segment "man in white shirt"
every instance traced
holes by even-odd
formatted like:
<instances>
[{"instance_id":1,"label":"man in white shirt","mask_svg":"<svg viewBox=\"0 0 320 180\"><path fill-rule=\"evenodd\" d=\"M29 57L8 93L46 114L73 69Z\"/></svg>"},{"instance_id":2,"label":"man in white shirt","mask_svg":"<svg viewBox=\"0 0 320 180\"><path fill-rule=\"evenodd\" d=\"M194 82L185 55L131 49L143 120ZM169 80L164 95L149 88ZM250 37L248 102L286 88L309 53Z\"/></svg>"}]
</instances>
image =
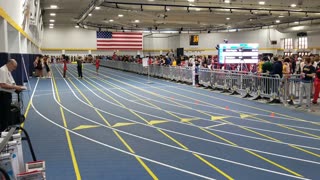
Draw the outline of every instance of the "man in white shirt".
<instances>
[{"instance_id":1,"label":"man in white shirt","mask_svg":"<svg viewBox=\"0 0 320 180\"><path fill-rule=\"evenodd\" d=\"M10 59L7 63L0 68L0 119L0 132L5 130L8 126L8 122L11 115L10 112L10 107L12 100L12 93L16 91L21 91L26 89L26 87L24 86L20 86L16 85L11 73L13 71L17 68L17 64L16 60L12 59Z\"/></svg>"}]
</instances>

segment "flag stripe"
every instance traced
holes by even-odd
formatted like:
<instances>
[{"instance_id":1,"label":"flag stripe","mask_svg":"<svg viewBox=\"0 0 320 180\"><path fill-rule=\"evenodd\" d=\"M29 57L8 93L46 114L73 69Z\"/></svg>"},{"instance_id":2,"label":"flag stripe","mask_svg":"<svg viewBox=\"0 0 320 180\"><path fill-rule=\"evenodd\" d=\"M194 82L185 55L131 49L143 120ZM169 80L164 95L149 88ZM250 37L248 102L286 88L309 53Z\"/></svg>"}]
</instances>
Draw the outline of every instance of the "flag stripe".
<instances>
[{"instance_id":1,"label":"flag stripe","mask_svg":"<svg viewBox=\"0 0 320 180\"><path fill-rule=\"evenodd\" d=\"M120 46L118 47L125 46L140 46L141 48L142 44L96 44L101 47L102 46Z\"/></svg>"},{"instance_id":2,"label":"flag stripe","mask_svg":"<svg viewBox=\"0 0 320 180\"><path fill-rule=\"evenodd\" d=\"M143 48L143 37L142 33L133 32L114 32L102 31L98 31L96 35L97 35L96 43L97 45L97 49L102 50L116 50L120 49L131 50L142 50Z\"/></svg>"},{"instance_id":3,"label":"flag stripe","mask_svg":"<svg viewBox=\"0 0 320 180\"><path fill-rule=\"evenodd\" d=\"M113 34L118 35L118 34L125 35L142 35L142 33L135 33L131 32L127 33L123 32L113 32Z\"/></svg>"},{"instance_id":4,"label":"flag stripe","mask_svg":"<svg viewBox=\"0 0 320 180\"><path fill-rule=\"evenodd\" d=\"M140 40L122 40L118 39L120 40L97 40L97 42L131 42L142 43L142 41Z\"/></svg>"},{"instance_id":5,"label":"flag stripe","mask_svg":"<svg viewBox=\"0 0 320 180\"><path fill-rule=\"evenodd\" d=\"M97 50L142 50L142 48L132 48L134 47L125 48L111 47L109 48L97 48Z\"/></svg>"}]
</instances>

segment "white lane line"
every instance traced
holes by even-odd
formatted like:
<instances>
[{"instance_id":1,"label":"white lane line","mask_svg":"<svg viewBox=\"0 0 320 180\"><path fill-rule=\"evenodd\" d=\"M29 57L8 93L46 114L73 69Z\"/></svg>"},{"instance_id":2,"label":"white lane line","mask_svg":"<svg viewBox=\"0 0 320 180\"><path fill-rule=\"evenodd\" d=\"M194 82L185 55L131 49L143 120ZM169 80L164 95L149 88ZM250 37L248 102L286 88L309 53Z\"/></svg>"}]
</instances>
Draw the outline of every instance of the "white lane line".
<instances>
[{"instance_id":1,"label":"white lane line","mask_svg":"<svg viewBox=\"0 0 320 180\"><path fill-rule=\"evenodd\" d=\"M135 135L116 129L94 121L79 115L68 109L58 102L56 98L54 92L53 94L54 100L64 109L73 114L86 120L101 126L126 134L142 139L155 142L156 143L161 144L165 146L180 150L187 152L194 153L202 156L209 157L222 161L227 162L234 164L251 168L271 173L303 180L311 180L303 177L299 177L292 175L266 169L237 162L221 158L204 154L189 150L185 150L185 149L173 146L155 141ZM115 150L135 157L136 156L142 159L173 169L189 174L206 179L213 179L213 178L202 175L173 166L163 163L135 154L131 153L107 144L101 142L90 138L81 134L66 128L56 123L42 114L34 107L33 102L31 99L31 104L34 109L36 112L38 114L49 122L57 126L58 127L68 131L78 136L93 142ZM52 84L52 89L53 87L53 82Z\"/></svg>"},{"instance_id":2,"label":"white lane line","mask_svg":"<svg viewBox=\"0 0 320 180\"><path fill-rule=\"evenodd\" d=\"M133 78L134 78L143 80L144 79L139 77L133 76L128 76L127 74L123 73L122 72L121 76L115 74L119 74L119 71L112 71L116 73L109 74L107 75L119 77L121 78L125 78L122 76L125 76L130 77L131 81L133 81L138 82L132 79ZM320 123L320 122L309 121L305 120L297 120L296 118L291 116L291 118L283 117L274 117L274 118L290 120L295 121L310 123ZM240 112L244 114L249 114L252 112L244 111L237 111L235 112ZM184 90L175 86L172 86L168 85L171 87L182 90ZM262 114L256 114L262 116L269 117L268 115ZM167 85L168 84L160 83L159 81L159 84ZM213 107L212 108L220 109L222 108ZM191 86L183 84L181 84L189 87ZM167 80L163 80L161 81L165 81ZM107 76L106 74L105 76ZM261 111L260 109L259 111Z\"/></svg>"},{"instance_id":3,"label":"white lane line","mask_svg":"<svg viewBox=\"0 0 320 180\"><path fill-rule=\"evenodd\" d=\"M220 124L208 126L205 128L211 128L220 126L228 124L226 123L222 123Z\"/></svg>"},{"instance_id":4,"label":"white lane line","mask_svg":"<svg viewBox=\"0 0 320 180\"><path fill-rule=\"evenodd\" d=\"M319 138L312 137L308 136L293 134L288 133L280 132L264 129L241 125L234 123L235 124L230 124L228 125L239 127L237 126L246 127L252 129L269 132L279 134L303 138L316 140L320 140ZM233 133L228 131L214 130L220 132L234 135L238 136L242 136L248 138L277 143L283 144L292 144L290 143L280 142L276 142L274 141L261 138L256 138L256 137L238 134ZM134 103L150 108L158 110L162 110L180 115L188 116L192 117L192 115L185 114L174 112L160 108L156 108L151 106L147 106L147 105L141 103L133 102ZM179 107L179 106L174 105L160 101L148 98L147 100L152 101L153 101L164 104ZM156 118L165 118L149 114L131 109L132 111L147 115L152 116ZM110 102L99 96L98 97L98 98L109 103L119 107L124 108L117 104ZM128 100L128 99L121 96L109 90L111 93L123 99ZM100 84L92 80L91 81L97 84L103 88L104 89L103 85ZM217 115L227 116L229 115L227 114L222 114L214 113ZM241 119L240 117L236 116L228 116L233 118ZM208 119L201 118L202 120L206 121L210 121L212 120ZM128 92L140 97L142 97L141 96L132 92ZM202 126L196 126L194 127L204 128L206 128ZM261 123L261 121L253 120L251 121L253 121ZM176 123L180 123L176 121L172 120L172 122ZM212 112L204 111L203 112L211 113ZM191 125L189 124L181 123L186 125ZM314 130L318 131L317 129L310 129ZM301 146L303 145L299 145L297 146ZM310 130L309 128L307 129ZM215 129L210 129L213 130Z\"/></svg>"},{"instance_id":5,"label":"white lane line","mask_svg":"<svg viewBox=\"0 0 320 180\"><path fill-rule=\"evenodd\" d=\"M214 143L231 147L246 150L250 150L252 151L261 153L275 156L294 160L311 163L314 164L320 164L320 162L316 162L314 161L297 158L283 155L267 152L249 148L244 147L240 146L234 146L229 144L211 140L194 136L174 131L168 130L169 129L160 128L143 123L136 121L120 116L107 112L89 104L88 104L79 98L67 82L68 81L65 81L67 85L70 89L75 97L82 103L94 109L109 115L122 119L151 128L158 129L168 132L169 132L191 138L205 141ZM155 143L159 143L161 142L154 141L150 139L139 136L119 130L103 125L102 126L99 122L98 124L101 126L105 127L109 129L115 130L122 133L134 136L134 137L146 139L147 141L149 140ZM62 107L67 111L81 118L86 120L97 124L98 123L96 122L83 116L79 115L68 109L59 102L55 100L57 104ZM310 149L317 149L315 148L311 148L310 146ZM168 145L164 143L160 144Z\"/></svg>"}]
</instances>

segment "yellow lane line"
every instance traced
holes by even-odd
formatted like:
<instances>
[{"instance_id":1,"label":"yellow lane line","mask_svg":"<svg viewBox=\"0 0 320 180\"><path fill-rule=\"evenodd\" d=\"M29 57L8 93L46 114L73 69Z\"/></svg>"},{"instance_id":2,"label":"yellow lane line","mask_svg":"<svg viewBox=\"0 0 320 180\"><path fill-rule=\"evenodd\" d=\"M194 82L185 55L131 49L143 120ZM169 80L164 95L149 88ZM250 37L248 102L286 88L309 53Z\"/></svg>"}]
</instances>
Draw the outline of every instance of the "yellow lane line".
<instances>
[{"instance_id":1,"label":"yellow lane line","mask_svg":"<svg viewBox=\"0 0 320 180\"><path fill-rule=\"evenodd\" d=\"M136 156L135 157L142 166L149 174L153 179L158 179L157 177L152 171L144 162L142 159ZM131 153L135 154L135 153L131 147L120 135L117 131L113 131L115 134L119 139ZM71 79L68 79L70 83L74 86L81 95L84 99L85 98L88 103L92 106L93 106L92 104L82 92L74 83ZM97 113L110 128L111 126L111 125L97 109L94 110L97 112Z\"/></svg>"},{"instance_id":2,"label":"yellow lane line","mask_svg":"<svg viewBox=\"0 0 320 180\"><path fill-rule=\"evenodd\" d=\"M230 103L254 109L261 111L271 113L273 113L275 112L267 110L253 106L248 105L224 99L212 96L207 95L192 91L181 88L175 87L171 87L173 88L181 90L188 92L193 92L191 93L199 95L213 99L216 99ZM307 121L307 120L291 116L279 113L274 113L279 115L285 117L286 117L290 119L294 119L294 120L303 122L315 124L320 125L320 123ZM225 108L218 106L217 106L216 107L223 109ZM236 98L238 98L237 96Z\"/></svg>"},{"instance_id":3,"label":"yellow lane line","mask_svg":"<svg viewBox=\"0 0 320 180\"><path fill-rule=\"evenodd\" d=\"M217 167L203 158L199 155L193 153L194 156L215 170L222 175L231 180L232 178ZM157 130L169 139L181 147L186 150L190 150L187 147L177 140L165 132L159 129L157 129ZM144 118L135 112L125 107L127 109L132 113L144 121L148 124L152 126L155 126L149 122ZM120 88L121 91L144 102L148 102L136 96ZM115 87L115 86L111 84L100 78L100 80L106 84L111 85L109 86ZM181 119L180 117L170 112L165 111L169 114L170 114L179 119ZM147 103L157 108L160 110L162 110L161 108L149 102ZM93 85L93 87L101 91L100 89ZM110 95L107 94L102 91L103 93L109 97ZM117 100L116 102L118 102Z\"/></svg>"},{"instance_id":4,"label":"yellow lane line","mask_svg":"<svg viewBox=\"0 0 320 180\"><path fill-rule=\"evenodd\" d=\"M276 139L258 132L250 129L248 128L243 127L239 125L235 125L235 124L228 122L230 121L222 120L225 122L229 124L231 124L238 127L250 132L257 134L261 136L272 140L278 142L283 142L281 141ZM195 100L197 99L192 98L166 90L155 87L155 88L160 90L162 91L169 92L176 95L187 98L188 99ZM186 107L184 108L189 109L191 108L187 106L177 102L173 101L169 99L165 99L172 102L182 107ZM110 78L115 80L121 82L137 89L141 89L140 88L132 85L113 78ZM212 104L205 102L203 103L214 107L222 108L222 107ZM207 113L205 113L199 110L195 110L198 112L206 115L211 117L211 115ZM309 154L313 155L315 154L307 150L306 150L301 151ZM251 117L253 118L262 120L268 122L268 121L255 117ZM164 99L164 98L156 94L157 97ZM238 112L233 110L230 110L230 111L241 114ZM147 90L142 89L143 91L148 92ZM303 149L301 148L294 148L297 149ZM290 147L292 147L291 145Z\"/></svg>"},{"instance_id":5,"label":"yellow lane line","mask_svg":"<svg viewBox=\"0 0 320 180\"><path fill-rule=\"evenodd\" d=\"M298 132L302 134L308 135L312 137L319 138L320 140L320 136L315 135L310 133L295 129L295 128L288 127L284 125L277 125L287 129Z\"/></svg>"},{"instance_id":6,"label":"yellow lane line","mask_svg":"<svg viewBox=\"0 0 320 180\"><path fill-rule=\"evenodd\" d=\"M299 174L289 169L274 162L260 155L259 156L255 156L265 161L277 166L278 167L286 171L295 175ZM144 92L152 94L148 91L127 83L124 82L116 79L115 78L107 77L121 83L125 84L129 86ZM187 109L192 109L192 108L177 102L173 101L169 99L166 99L159 95L155 93L152 93L154 95L158 97L169 101ZM179 94L158 88L154 87L162 91L169 92L176 95L190 99L195 100L195 99ZM220 136L219 135L220 139L225 139L223 140L234 145L239 146L226 139ZM211 117L211 115L203 112L199 110L194 110L196 111L203 114L207 115ZM218 135L214 135L217 137L218 137ZM205 132L209 132L211 131L207 131ZM215 133L211 133L209 134L213 134ZM248 153L248 150L244 150L247 151ZM208 104L210 103L205 103ZM252 154L254 153L249 153ZM136 80L135 82L137 82ZM140 83L139 81L138 83ZM202 129L201 127L200 129ZM254 154L256 154L255 152ZM301 176L300 174L299 176Z\"/></svg>"},{"instance_id":7,"label":"yellow lane line","mask_svg":"<svg viewBox=\"0 0 320 180\"><path fill-rule=\"evenodd\" d=\"M198 154L194 154L194 156L195 156L206 164L214 169L225 177L229 180L233 180L233 178L221 170L217 167L213 165L209 162L203 158L199 155Z\"/></svg>"},{"instance_id":8,"label":"yellow lane line","mask_svg":"<svg viewBox=\"0 0 320 180\"><path fill-rule=\"evenodd\" d=\"M275 162L268 159L264 157L263 157L260 155L256 153L249 150L244 150L251 154L270 163L271 164L272 164L288 172L289 172L294 175L299 177L303 177L303 176L287 168L276 163Z\"/></svg>"},{"instance_id":9,"label":"yellow lane line","mask_svg":"<svg viewBox=\"0 0 320 180\"><path fill-rule=\"evenodd\" d=\"M66 129L66 130L65 131L68 144L68 145L70 152L73 165L77 180L81 180L81 176L79 168L76 157L73 146L71 138L68 130L67 129L68 127L67 124L64 113L63 109L60 105L60 110L64 126ZM58 102L61 102L60 99L58 88L55 81L54 76L52 76L52 80L54 85L55 92L57 97Z\"/></svg>"},{"instance_id":10,"label":"yellow lane line","mask_svg":"<svg viewBox=\"0 0 320 180\"><path fill-rule=\"evenodd\" d=\"M250 150L242 149L245 151L265 161L273 165L290 173L296 176L303 177L303 176L279 164L264 157ZM238 146L238 145L228 140L226 140L226 139L207 130L200 128L204 131L207 132L220 139L227 142L232 145L237 146Z\"/></svg>"}]
</instances>

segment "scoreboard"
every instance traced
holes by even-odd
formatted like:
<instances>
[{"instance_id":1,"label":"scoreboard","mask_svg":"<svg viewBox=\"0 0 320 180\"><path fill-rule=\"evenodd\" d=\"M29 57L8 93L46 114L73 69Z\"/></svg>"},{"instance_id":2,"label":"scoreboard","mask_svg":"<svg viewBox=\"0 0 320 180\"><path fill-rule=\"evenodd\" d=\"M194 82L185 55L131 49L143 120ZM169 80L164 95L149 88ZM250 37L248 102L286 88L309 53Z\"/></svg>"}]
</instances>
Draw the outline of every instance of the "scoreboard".
<instances>
[{"instance_id":1,"label":"scoreboard","mask_svg":"<svg viewBox=\"0 0 320 180\"><path fill-rule=\"evenodd\" d=\"M218 48L219 58L219 63L235 64L238 63L238 64L243 63L258 63L258 58L259 52L258 47L259 49L259 44L255 43L251 43L245 44L247 43L243 43L239 44L219 44L219 50Z\"/></svg>"}]
</instances>

